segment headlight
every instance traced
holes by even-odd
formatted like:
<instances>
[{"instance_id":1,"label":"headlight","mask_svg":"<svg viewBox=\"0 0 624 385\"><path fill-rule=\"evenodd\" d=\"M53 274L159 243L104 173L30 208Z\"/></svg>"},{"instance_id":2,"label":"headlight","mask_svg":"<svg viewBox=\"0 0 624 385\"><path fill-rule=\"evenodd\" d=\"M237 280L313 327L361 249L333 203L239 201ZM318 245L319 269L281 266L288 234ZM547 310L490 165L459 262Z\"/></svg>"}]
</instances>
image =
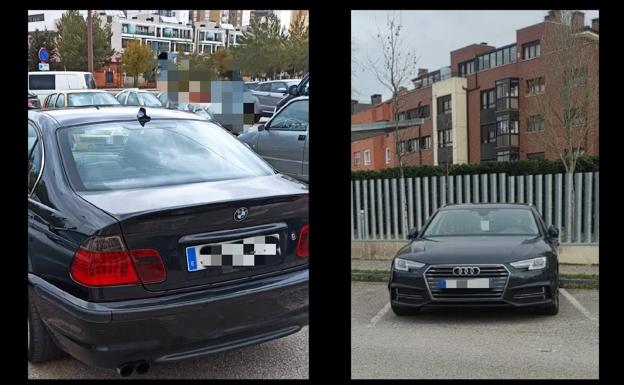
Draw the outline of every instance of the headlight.
<instances>
[{"instance_id":1,"label":"headlight","mask_svg":"<svg viewBox=\"0 0 624 385\"><path fill-rule=\"evenodd\" d=\"M408 260L399 258L396 258L394 262L394 267L396 270L403 271L409 271L409 269L419 269L426 265L425 264L418 262Z\"/></svg>"},{"instance_id":2,"label":"headlight","mask_svg":"<svg viewBox=\"0 0 624 385\"><path fill-rule=\"evenodd\" d=\"M514 267L520 269L525 269L531 270L544 269L546 266L546 257L539 257L537 258L519 261L511 263L510 264Z\"/></svg>"}]
</instances>

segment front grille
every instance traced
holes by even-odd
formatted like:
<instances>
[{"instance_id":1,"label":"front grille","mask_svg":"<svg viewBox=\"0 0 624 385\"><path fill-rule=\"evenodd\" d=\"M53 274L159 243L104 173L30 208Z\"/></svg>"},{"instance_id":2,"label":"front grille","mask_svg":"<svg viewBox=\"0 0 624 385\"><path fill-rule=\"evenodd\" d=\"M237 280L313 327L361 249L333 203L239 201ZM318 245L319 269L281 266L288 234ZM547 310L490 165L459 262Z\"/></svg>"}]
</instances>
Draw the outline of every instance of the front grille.
<instances>
[{"instance_id":1,"label":"front grille","mask_svg":"<svg viewBox=\"0 0 624 385\"><path fill-rule=\"evenodd\" d=\"M479 276L461 277L453 275L453 267L459 265L435 265L428 268L425 274L426 282L431 294L432 299L498 299L502 298L509 276L508 270L502 265L469 265L471 266L479 266L480 270ZM490 288L440 288L440 279L472 279L474 278L486 278L490 279Z\"/></svg>"}]
</instances>

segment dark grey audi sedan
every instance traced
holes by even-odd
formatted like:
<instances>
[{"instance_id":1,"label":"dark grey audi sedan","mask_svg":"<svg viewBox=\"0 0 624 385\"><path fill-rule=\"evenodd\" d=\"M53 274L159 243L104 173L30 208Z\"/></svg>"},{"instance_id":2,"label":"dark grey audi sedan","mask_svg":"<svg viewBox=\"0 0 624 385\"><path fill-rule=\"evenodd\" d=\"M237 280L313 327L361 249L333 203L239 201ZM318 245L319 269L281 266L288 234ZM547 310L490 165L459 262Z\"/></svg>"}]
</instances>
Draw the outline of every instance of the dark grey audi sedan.
<instances>
[{"instance_id":1,"label":"dark grey audi sedan","mask_svg":"<svg viewBox=\"0 0 624 385\"><path fill-rule=\"evenodd\" d=\"M148 371L151 363L167 363L272 340L298 331L308 323L308 186L278 173L256 154L222 128L192 113L159 108L119 107L88 107L68 109L28 111L28 359L36 363L56 357L63 351L84 362L104 368L117 368L122 376Z\"/></svg>"},{"instance_id":2,"label":"dark grey audi sedan","mask_svg":"<svg viewBox=\"0 0 624 385\"><path fill-rule=\"evenodd\" d=\"M494 306L530 308L542 314L553 315L558 314L559 304L558 279L558 229L553 226L547 228L537 210L530 205L518 204L460 204L445 206L437 210L419 232L412 230L409 236L411 242L399 250L393 261L389 284L391 307L396 315L408 315L416 313L423 307Z\"/></svg>"}]
</instances>

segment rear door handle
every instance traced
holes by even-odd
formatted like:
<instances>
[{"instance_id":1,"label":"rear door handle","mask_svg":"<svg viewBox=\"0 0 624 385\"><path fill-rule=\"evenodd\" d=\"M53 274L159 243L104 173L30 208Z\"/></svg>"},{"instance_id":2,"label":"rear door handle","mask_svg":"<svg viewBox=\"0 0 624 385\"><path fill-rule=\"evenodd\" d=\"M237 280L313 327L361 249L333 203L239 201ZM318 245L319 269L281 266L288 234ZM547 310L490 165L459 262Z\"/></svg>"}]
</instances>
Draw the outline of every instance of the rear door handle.
<instances>
[{"instance_id":1,"label":"rear door handle","mask_svg":"<svg viewBox=\"0 0 624 385\"><path fill-rule=\"evenodd\" d=\"M299 141L305 141L306 137L306 135L299 135L298 138Z\"/></svg>"}]
</instances>

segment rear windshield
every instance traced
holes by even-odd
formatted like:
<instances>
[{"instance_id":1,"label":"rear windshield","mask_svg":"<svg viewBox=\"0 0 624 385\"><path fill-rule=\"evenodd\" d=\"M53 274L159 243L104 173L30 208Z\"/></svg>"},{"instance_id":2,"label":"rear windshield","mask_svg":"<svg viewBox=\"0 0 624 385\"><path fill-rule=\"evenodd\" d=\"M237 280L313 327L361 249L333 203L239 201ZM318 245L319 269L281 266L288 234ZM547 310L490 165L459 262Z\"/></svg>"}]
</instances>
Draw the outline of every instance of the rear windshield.
<instances>
[{"instance_id":1,"label":"rear windshield","mask_svg":"<svg viewBox=\"0 0 624 385\"><path fill-rule=\"evenodd\" d=\"M55 75L29 75L29 90L51 90L55 89Z\"/></svg>"},{"instance_id":2,"label":"rear windshield","mask_svg":"<svg viewBox=\"0 0 624 385\"><path fill-rule=\"evenodd\" d=\"M108 93L102 92L86 92L84 93L72 93L68 94L68 106L78 106L101 105L118 105L120 104L115 97Z\"/></svg>"},{"instance_id":3,"label":"rear windshield","mask_svg":"<svg viewBox=\"0 0 624 385\"><path fill-rule=\"evenodd\" d=\"M245 178L275 174L271 167L251 150L220 127L206 121L178 120L153 120L142 127L137 121L119 122L111 122L59 129L58 135L63 161L73 187L78 191L96 191L151 187Z\"/></svg>"},{"instance_id":4,"label":"rear windshield","mask_svg":"<svg viewBox=\"0 0 624 385\"><path fill-rule=\"evenodd\" d=\"M424 237L449 236L518 235L538 236L539 232L535 218L531 210L525 209L501 208L477 208L473 209L453 209L440 211L432 220L424 232Z\"/></svg>"}]
</instances>

